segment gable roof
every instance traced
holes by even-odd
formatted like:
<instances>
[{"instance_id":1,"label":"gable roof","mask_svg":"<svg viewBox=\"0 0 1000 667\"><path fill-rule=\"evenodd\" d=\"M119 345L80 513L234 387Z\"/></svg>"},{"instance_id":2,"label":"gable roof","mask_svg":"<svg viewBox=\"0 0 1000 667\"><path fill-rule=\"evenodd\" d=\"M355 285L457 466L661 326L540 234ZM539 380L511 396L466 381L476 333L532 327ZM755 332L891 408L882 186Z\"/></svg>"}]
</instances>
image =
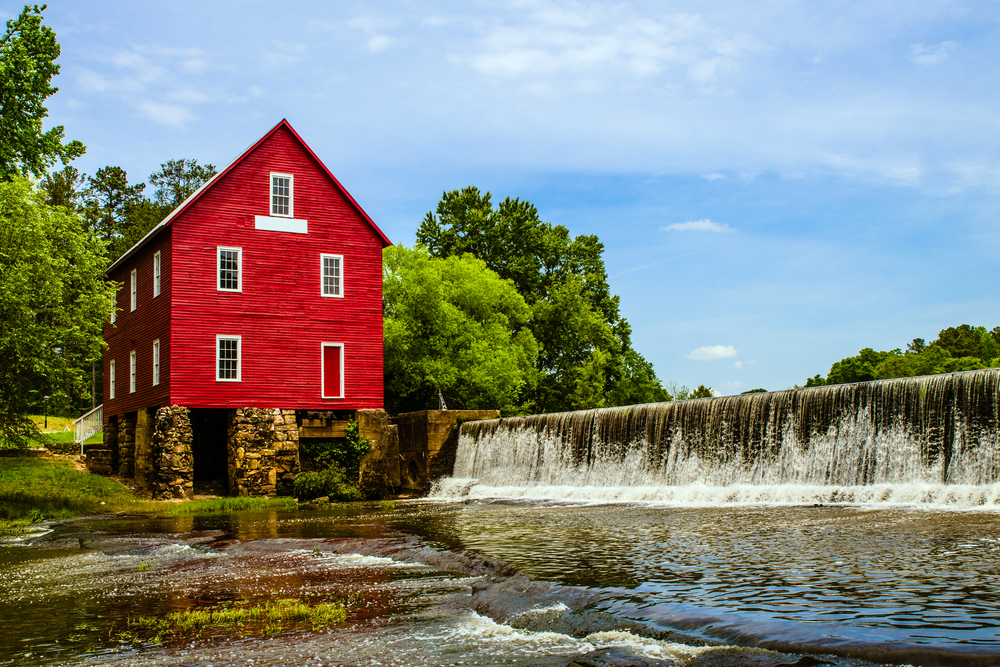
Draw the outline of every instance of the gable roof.
<instances>
[{"instance_id":1,"label":"gable roof","mask_svg":"<svg viewBox=\"0 0 1000 667\"><path fill-rule=\"evenodd\" d=\"M283 119L258 140L245 150L227 166L206 182L172 211L167 216L126 252L108 267L106 273L132 255L194 203L217 181L232 170L259 146L281 128L287 129L335 186L373 229L383 242L383 247L393 245L386 236L313 151L302 139L286 119Z\"/></svg>"}]
</instances>

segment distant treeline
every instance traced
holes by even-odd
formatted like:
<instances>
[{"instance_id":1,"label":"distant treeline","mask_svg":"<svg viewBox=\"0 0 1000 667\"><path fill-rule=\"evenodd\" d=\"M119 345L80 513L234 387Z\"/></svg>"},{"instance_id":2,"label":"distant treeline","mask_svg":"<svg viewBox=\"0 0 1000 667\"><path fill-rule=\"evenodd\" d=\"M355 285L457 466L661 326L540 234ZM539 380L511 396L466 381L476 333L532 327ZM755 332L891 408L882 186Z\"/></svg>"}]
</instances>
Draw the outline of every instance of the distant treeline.
<instances>
[{"instance_id":1,"label":"distant treeline","mask_svg":"<svg viewBox=\"0 0 1000 667\"><path fill-rule=\"evenodd\" d=\"M975 327L967 324L940 330L937 339L928 344L923 338L914 338L905 351L898 348L888 351L877 351L871 348L864 348L857 355L835 362L825 378L818 374L808 379L804 386L808 387L883 379L918 376L988 368L1000 367L1000 326L988 330L982 326Z\"/></svg>"}]
</instances>

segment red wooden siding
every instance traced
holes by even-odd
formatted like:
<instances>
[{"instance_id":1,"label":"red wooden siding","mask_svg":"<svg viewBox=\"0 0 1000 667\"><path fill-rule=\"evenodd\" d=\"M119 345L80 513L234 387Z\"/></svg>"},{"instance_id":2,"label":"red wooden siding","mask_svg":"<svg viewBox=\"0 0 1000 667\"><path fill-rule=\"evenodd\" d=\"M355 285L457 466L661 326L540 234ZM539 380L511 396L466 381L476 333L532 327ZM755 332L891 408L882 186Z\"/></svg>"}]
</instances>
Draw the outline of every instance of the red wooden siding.
<instances>
[{"instance_id":1,"label":"red wooden siding","mask_svg":"<svg viewBox=\"0 0 1000 667\"><path fill-rule=\"evenodd\" d=\"M382 406L382 315L381 236L288 129L280 126L171 222L173 266L170 402L191 407L238 407L243 406L326 409L378 408ZM270 172L294 174L294 218L308 220L308 234L255 230L254 215L270 215ZM320 345L331 340L344 344L344 398L323 399ZM216 336L221 334L241 336L241 382L216 382ZM242 247L242 292L221 292L216 289L217 246ZM321 297L321 254L343 255L343 298Z\"/></svg>"},{"instance_id":2,"label":"red wooden siding","mask_svg":"<svg viewBox=\"0 0 1000 667\"><path fill-rule=\"evenodd\" d=\"M115 325L107 321L104 326L104 339L108 344L103 361L104 415L117 416L146 407L164 405L169 402L170 364L171 232L167 227L150 241L143 249L114 268L109 277L120 284L117 294L118 311ZM161 252L161 287L159 296L153 297L153 257L157 251ZM153 387L153 341L160 340L160 383ZM136 353L136 393L129 392L129 355L133 349ZM133 268L137 273L137 307L134 312L130 310L130 274ZM116 397L110 400L110 363L113 358L116 363Z\"/></svg>"}]
</instances>

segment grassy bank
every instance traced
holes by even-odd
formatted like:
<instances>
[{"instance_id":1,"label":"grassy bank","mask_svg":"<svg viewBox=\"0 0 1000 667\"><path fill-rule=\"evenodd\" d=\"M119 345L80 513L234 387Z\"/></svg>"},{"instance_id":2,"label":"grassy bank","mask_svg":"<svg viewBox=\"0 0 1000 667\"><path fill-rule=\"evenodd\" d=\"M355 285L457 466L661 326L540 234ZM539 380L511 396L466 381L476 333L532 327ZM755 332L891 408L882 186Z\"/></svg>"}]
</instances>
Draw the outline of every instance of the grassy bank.
<instances>
[{"instance_id":1,"label":"grassy bank","mask_svg":"<svg viewBox=\"0 0 1000 667\"><path fill-rule=\"evenodd\" d=\"M297 501L291 497L273 498L241 497L226 497L200 501L195 501L172 505L158 512L165 515L180 515L204 513L219 513L243 511L268 510L297 510Z\"/></svg>"},{"instance_id":2,"label":"grassy bank","mask_svg":"<svg viewBox=\"0 0 1000 667\"><path fill-rule=\"evenodd\" d=\"M12 532L43 519L60 519L111 512L147 513L170 515L257 510L295 510L296 502L290 498L223 498L181 503L149 500L138 498L116 481L102 476L76 470L72 462L64 459L27 456L0 457L0 534Z\"/></svg>"},{"instance_id":3,"label":"grassy bank","mask_svg":"<svg viewBox=\"0 0 1000 667\"><path fill-rule=\"evenodd\" d=\"M26 519L60 519L98 513L124 511L149 511L155 507L153 503L137 498L116 481L76 470L71 460L30 457L0 457L0 522L22 523Z\"/></svg>"}]
</instances>

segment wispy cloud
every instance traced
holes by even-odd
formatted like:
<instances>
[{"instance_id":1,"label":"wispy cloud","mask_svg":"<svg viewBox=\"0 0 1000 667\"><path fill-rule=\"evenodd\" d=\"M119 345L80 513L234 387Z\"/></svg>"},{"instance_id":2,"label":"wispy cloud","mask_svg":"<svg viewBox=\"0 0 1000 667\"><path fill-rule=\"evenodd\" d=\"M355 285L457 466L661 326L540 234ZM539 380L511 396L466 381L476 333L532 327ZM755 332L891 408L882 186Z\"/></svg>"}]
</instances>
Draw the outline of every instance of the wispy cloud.
<instances>
[{"instance_id":1,"label":"wispy cloud","mask_svg":"<svg viewBox=\"0 0 1000 667\"><path fill-rule=\"evenodd\" d=\"M727 224L714 222L709 219L702 219L702 220L683 222L685 223L676 223L660 228L664 231L685 231L708 232L720 233L727 232L732 232L736 231Z\"/></svg>"},{"instance_id":2,"label":"wispy cloud","mask_svg":"<svg viewBox=\"0 0 1000 667\"><path fill-rule=\"evenodd\" d=\"M756 367L758 363L754 360L746 361L739 360L739 361L734 362L734 367L737 369L742 369L746 367Z\"/></svg>"},{"instance_id":3,"label":"wispy cloud","mask_svg":"<svg viewBox=\"0 0 1000 667\"><path fill-rule=\"evenodd\" d=\"M723 73L738 70L740 62L750 54L765 50L760 40L745 32L724 30L696 14L651 15L638 13L627 6L586 3L561 5L553 2L535 2L520 5L528 11L519 12L488 32L471 52L455 57L481 72L502 77L599 76L603 73L645 78L666 75L672 80L687 81L701 87L711 87Z\"/></svg>"},{"instance_id":4,"label":"wispy cloud","mask_svg":"<svg viewBox=\"0 0 1000 667\"><path fill-rule=\"evenodd\" d=\"M176 127L181 127L197 118L190 109L182 105L161 103L147 100L138 103L137 107L145 116L158 123L165 125Z\"/></svg>"},{"instance_id":5,"label":"wispy cloud","mask_svg":"<svg viewBox=\"0 0 1000 667\"><path fill-rule=\"evenodd\" d=\"M935 44L927 45L922 43L912 44L910 48L910 61L919 65L928 66L937 65L942 63L959 51L959 43L950 40Z\"/></svg>"},{"instance_id":6,"label":"wispy cloud","mask_svg":"<svg viewBox=\"0 0 1000 667\"><path fill-rule=\"evenodd\" d=\"M180 49L142 45L96 54L91 67L75 66L76 79L82 91L113 96L123 104L136 110L143 116L159 124L179 128L188 125L198 119L193 107L219 100L220 96L214 87L199 87L196 77L223 71L234 72L233 66L216 62L211 54L196 48Z\"/></svg>"},{"instance_id":7,"label":"wispy cloud","mask_svg":"<svg viewBox=\"0 0 1000 667\"><path fill-rule=\"evenodd\" d=\"M713 345L711 346L703 346L696 349L686 356L687 359L698 361L712 361L720 359L735 357L738 351L732 346Z\"/></svg>"},{"instance_id":8,"label":"wispy cloud","mask_svg":"<svg viewBox=\"0 0 1000 667\"><path fill-rule=\"evenodd\" d=\"M686 253L670 257L654 262L622 271L610 276L610 278L614 278L634 272L669 262L678 259L706 252L708 250L701 250L690 253Z\"/></svg>"}]
</instances>

